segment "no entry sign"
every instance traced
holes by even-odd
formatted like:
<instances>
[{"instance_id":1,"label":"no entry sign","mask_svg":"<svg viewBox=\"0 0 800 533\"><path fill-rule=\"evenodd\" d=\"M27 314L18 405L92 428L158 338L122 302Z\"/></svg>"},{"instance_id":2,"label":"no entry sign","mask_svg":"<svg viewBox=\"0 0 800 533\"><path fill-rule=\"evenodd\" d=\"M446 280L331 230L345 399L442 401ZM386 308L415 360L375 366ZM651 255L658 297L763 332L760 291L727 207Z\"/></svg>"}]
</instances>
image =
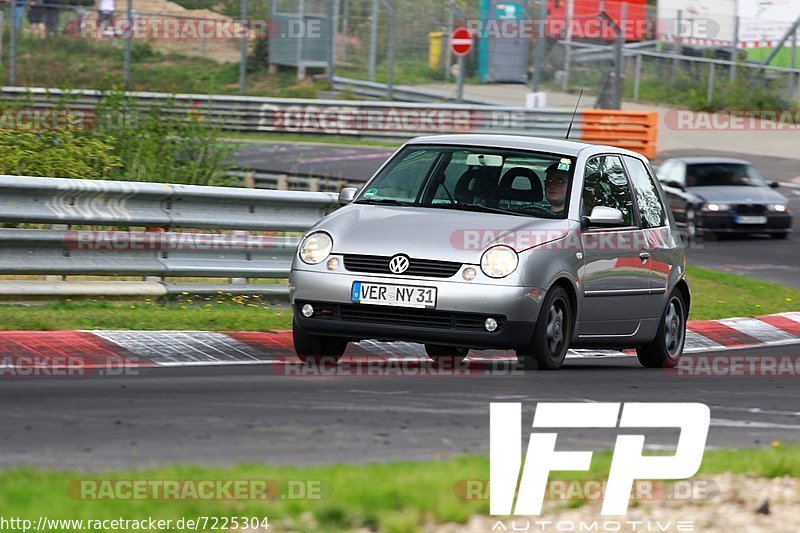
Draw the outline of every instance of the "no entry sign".
<instances>
[{"instance_id":1,"label":"no entry sign","mask_svg":"<svg viewBox=\"0 0 800 533\"><path fill-rule=\"evenodd\" d=\"M471 32L466 28L456 28L451 35L451 49L454 54L461 56L468 54L473 45L473 38Z\"/></svg>"}]
</instances>

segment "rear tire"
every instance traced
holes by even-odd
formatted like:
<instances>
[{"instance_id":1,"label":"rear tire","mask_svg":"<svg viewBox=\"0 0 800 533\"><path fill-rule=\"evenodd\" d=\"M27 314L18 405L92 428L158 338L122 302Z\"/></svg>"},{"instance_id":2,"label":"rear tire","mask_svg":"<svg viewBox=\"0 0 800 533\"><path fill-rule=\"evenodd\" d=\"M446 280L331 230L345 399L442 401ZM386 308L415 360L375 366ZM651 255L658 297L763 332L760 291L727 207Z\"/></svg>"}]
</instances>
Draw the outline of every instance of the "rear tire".
<instances>
[{"instance_id":1,"label":"rear tire","mask_svg":"<svg viewBox=\"0 0 800 533\"><path fill-rule=\"evenodd\" d=\"M295 319L293 322L293 340L295 352L298 358L306 363L323 364L333 364L337 363L344 353L347 347L348 342L346 340L333 337L329 337L313 335L305 331Z\"/></svg>"},{"instance_id":2,"label":"rear tire","mask_svg":"<svg viewBox=\"0 0 800 533\"><path fill-rule=\"evenodd\" d=\"M517 357L519 362L525 370L557 370L562 366L568 349L574 327L570 299L565 290L559 286L554 286L549 290L541 308L534 331L533 338L527 346L517 350Z\"/></svg>"},{"instance_id":3,"label":"rear tire","mask_svg":"<svg viewBox=\"0 0 800 533\"><path fill-rule=\"evenodd\" d=\"M686 336L686 306L682 294L676 289L670 297L661 319L655 339L650 343L637 349L637 357L641 365L647 368L675 368L682 354Z\"/></svg>"},{"instance_id":4,"label":"rear tire","mask_svg":"<svg viewBox=\"0 0 800 533\"><path fill-rule=\"evenodd\" d=\"M458 364L462 363L466 358L469 352L469 348L463 347L455 347L431 344L425 344L426 355L433 360L435 366L450 368L454 368Z\"/></svg>"}]
</instances>

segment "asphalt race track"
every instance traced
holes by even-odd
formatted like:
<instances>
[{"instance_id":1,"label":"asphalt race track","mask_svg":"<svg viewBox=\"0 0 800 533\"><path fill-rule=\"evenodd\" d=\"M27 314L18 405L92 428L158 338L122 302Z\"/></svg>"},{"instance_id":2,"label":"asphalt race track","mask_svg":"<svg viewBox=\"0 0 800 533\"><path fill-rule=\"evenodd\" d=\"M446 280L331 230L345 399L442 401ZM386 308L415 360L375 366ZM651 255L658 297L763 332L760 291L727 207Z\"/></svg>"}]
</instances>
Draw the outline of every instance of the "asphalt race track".
<instances>
[{"instance_id":1,"label":"asphalt race track","mask_svg":"<svg viewBox=\"0 0 800 533\"><path fill-rule=\"evenodd\" d=\"M488 402L523 402L523 412L531 417L535 401L618 401L622 396L648 402L698 401L708 404L713 412L708 447L759 447L774 441L797 441L800 430L797 376L704 377L677 375L674 371L642 369L633 357L571 359L557 372L523 372L508 364L477 363L457 375L443 371L439 374L427 363L410 364L397 371L352 368L337 375L304 375L286 364L216 367L137 368L133 375L106 377L22 378L4 379L0 399L8 408L2 422L2 467L30 465L85 469L144 466L172 462L222 465L253 461L287 464L310 464L438 458L465 452L488 453ZM611 447L616 434L595 430L563 431L559 438L565 448L600 449ZM798 345L699 354L685 357L792 356L797 365ZM677 430L648 430L647 446L657 449L676 444Z\"/></svg>"}]
</instances>

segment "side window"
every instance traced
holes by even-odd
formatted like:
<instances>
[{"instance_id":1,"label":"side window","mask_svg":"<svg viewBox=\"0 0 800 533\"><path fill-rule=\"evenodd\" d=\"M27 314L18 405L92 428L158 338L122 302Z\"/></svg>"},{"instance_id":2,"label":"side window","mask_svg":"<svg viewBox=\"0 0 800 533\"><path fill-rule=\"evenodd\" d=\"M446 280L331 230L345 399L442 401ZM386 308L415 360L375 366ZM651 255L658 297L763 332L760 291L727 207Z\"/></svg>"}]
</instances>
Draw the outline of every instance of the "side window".
<instances>
[{"instance_id":1,"label":"side window","mask_svg":"<svg viewBox=\"0 0 800 533\"><path fill-rule=\"evenodd\" d=\"M651 228L663 226L666 221L666 216L664 208L655 185L643 162L635 158L625 156L625 162L630 174L637 200L642 221L642 226L646 228Z\"/></svg>"},{"instance_id":2,"label":"side window","mask_svg":"<svg viewBox=\"0 0 800 533\"><path fill-rule=\"evenodd\" d=\"M620 156L599 156L587 161L582 197L583 203L582 212L583 216L589 216L594 207L600 206L615 208L621 211L623 216L623 226L634 226L633 201Z\"/></svg>"}]
</instances>

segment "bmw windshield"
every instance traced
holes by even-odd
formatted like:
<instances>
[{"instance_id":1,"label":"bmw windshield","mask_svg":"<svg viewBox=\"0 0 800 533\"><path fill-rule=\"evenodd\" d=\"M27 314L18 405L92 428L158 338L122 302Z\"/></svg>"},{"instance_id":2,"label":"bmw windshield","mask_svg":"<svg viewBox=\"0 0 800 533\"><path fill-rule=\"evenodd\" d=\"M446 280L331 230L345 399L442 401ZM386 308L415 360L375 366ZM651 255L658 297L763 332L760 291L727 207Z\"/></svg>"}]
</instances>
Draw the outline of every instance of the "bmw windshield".
<instances>
[{"instance_id":1,"label":"bmw windshield","mask_svg":"<svg viewBox=\"0 0 800 533\"><path fill-rule=\"evenodd\" d=\"M576 158L557 154L471 147L448 147L414 146L406 148L391 160L360 194L354 203L489 212L521 216L531 216L543 218L565 218Z\"/></svg>"}]
</instances>

